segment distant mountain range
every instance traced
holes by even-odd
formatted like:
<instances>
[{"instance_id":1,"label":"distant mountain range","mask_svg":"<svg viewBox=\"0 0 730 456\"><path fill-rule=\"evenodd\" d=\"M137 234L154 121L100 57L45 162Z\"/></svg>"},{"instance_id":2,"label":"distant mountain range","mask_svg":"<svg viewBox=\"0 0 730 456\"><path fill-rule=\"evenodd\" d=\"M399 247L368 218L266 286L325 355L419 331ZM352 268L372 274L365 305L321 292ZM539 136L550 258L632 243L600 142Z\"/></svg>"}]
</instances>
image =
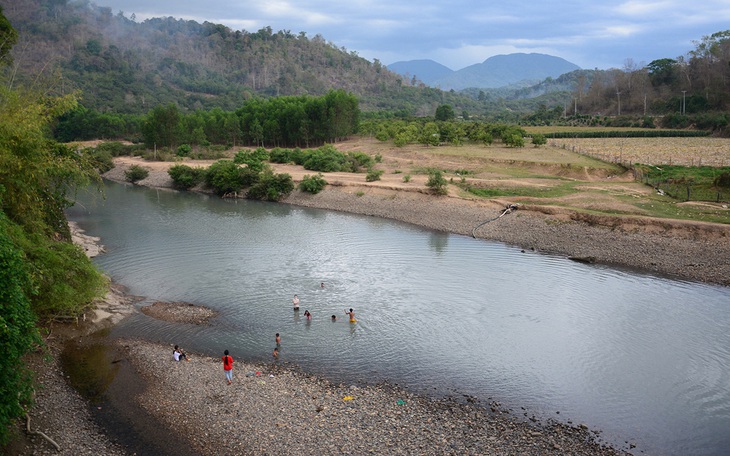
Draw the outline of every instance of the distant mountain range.
<instances>
[{"instance_id":1,"label":"distant mountain range","mask_svg":"<svg viewBox=\"0 0 730 456\"><path fill-rule=\"evenodd\" d=\"M468 88L495 88L518 85L527 86L542 81L548 77L555 78L563 74L580 69L580 67L562 58L539 53L512 53L514 54L492 56L481 63L472 65L457 71L452 70L445 66L432 60L423 60L401 61L388 65L388 69L411 79L415 78L428 86L441 88L443 90L462 90Z\"/></svg>"}]
</instances>

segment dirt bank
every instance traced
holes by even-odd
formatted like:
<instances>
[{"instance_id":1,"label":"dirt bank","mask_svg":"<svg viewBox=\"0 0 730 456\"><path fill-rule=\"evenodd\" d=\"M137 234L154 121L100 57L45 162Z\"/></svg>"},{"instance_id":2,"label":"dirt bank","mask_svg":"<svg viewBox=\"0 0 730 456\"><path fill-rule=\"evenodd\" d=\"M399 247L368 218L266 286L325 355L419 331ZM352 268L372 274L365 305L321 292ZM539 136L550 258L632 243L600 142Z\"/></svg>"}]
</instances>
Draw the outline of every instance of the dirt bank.
<instances>
[{"instance_id":1,"label":"dirt bank","mask_svg":"<svg viewBox=\"0 0 730 456\"><path fill-rule=\"evenodd\" d=\"M679 279L730 285L730 225L644 217L639 215L621 216L597 215L544 205L521 204L518 210L486 224L481 224L499 216L507 205L516 202L508 199L469 199L456 196L454 191L446 196L433 196L426 191L424 176L415 176L411 182L403 183L401 178L366 183L361 175L349 173L331 173L324 176L330 184L316 196L296 190L281 203L375 216L397 220L436 230L507 243L531 252L542 252L664 275ZM154 187L172 187L172 182L166 171L173 163L156 162L152 163L129 157L115 158L116 167L104 176L124 183L124 171L134 163L150 168L149 177L138 184ZM293 165L277 166L277 171L290 173L296 182L309 172ZM195 167L209 164L195 162Z\"/></svg>"}]
</instances>

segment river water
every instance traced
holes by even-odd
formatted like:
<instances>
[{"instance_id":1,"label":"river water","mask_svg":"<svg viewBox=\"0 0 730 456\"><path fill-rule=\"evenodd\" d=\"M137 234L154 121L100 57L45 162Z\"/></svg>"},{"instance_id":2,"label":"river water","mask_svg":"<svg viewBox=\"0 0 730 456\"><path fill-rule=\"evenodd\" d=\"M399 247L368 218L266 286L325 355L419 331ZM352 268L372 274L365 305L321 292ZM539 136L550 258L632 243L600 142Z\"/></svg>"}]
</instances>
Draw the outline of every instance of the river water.
<instances>
[{"instance_id":1,"label":"river water","mask_svg":"<svg viewBox=\"0 0 730 456\"><path fill-rule=\"evenodd\" d=\"M263 202L222 200L216 197L107 183L105 200L88 193L78 194L79 202L67 214L91 235L100 236L108 252L95 259L99 267L135 295L148 297L140 306L155 301L183 301L208 306L221 313L211 326L171 324L138 313L114 328L114 334L179 344L189 350L218 356L227 348L235 358L270 361L276 332L282 335L281 358L339 382L388 381L431 395L471 395L485 402L497 400L522 419L524 412L541 420L554 419L599 429L604 440L623 448L634 442L636 454L730 454L730 288L676 280L602 266L577 263L563 258L376 218ZM294 293L301 299L301 315L308 309L313 315L311 322L291 310ZM353 307L359 322L350 324L343 312Z\"/></svg>"}]
</instances>

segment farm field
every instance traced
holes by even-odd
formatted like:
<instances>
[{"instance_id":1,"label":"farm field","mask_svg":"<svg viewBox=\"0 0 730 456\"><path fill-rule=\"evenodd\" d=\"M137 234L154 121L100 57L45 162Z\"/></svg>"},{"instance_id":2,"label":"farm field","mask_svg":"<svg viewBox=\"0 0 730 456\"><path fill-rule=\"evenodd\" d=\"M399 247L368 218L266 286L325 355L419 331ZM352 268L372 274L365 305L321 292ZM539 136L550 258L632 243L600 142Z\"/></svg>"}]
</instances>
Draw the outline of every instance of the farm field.
<instances>
[{"instance_id":1,"label":"farm field","mask_svg":"<svg viewBox=\"0 0 730 456\"><path fill-rule=\"evenodd\" d=\"M705 166L721 167L730 165L730 138L700 137L658 137L656 138L571 138L549 139L548 145L563 148L609 162L655 165Z\"/></svg>"}]
</instances>

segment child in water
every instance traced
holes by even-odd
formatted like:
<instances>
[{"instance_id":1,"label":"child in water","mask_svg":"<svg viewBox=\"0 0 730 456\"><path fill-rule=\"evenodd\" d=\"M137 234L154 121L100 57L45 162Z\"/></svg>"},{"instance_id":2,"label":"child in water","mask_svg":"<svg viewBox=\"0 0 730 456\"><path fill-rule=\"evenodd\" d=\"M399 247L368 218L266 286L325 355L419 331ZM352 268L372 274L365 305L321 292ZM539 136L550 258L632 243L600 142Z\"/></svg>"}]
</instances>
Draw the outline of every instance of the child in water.
<instances>
[{"instance_id":1,"label":"child in water","mask_svg":"<svg viewBox=\"0 0 730 456\"><path fill-rule=\"evenodd\" d=\"M346 310L345 314L349 316L349 321L352 323L356 322L355 316L354 312L352 308L350 308L348 313Z\"/></svg>"},{"instance_id":2,"label":"child in water","mask_svg":"<svg viewBox=\"0 0 730 456\"><path fill-rule=\"evenodd\" d=\"M279 357L279 355L278 346L274 348L273 353L273 357L276 359L280 358Z\"/></svg>"},{"instance_id":3,"label":"child in water","mask_svg":"<svg viewBox=\"0 0 730 456\"><path fill-rule=\"evenodd\" d=\"M311 313L307 310L305 310L304 316L305 316L307 320L311 321L312 317Z\"/></svg>"},{"instance_id":4,"label":"child in water","mask_svg":"<svg viewBox=\"0 0 730 456\"><path fill-rule=\"evenodd\" d=\"M276 333L275 338L276 343L276 347L280 347L281 343L281 338L279 333Z\"/></svg>"}]
</instances>

